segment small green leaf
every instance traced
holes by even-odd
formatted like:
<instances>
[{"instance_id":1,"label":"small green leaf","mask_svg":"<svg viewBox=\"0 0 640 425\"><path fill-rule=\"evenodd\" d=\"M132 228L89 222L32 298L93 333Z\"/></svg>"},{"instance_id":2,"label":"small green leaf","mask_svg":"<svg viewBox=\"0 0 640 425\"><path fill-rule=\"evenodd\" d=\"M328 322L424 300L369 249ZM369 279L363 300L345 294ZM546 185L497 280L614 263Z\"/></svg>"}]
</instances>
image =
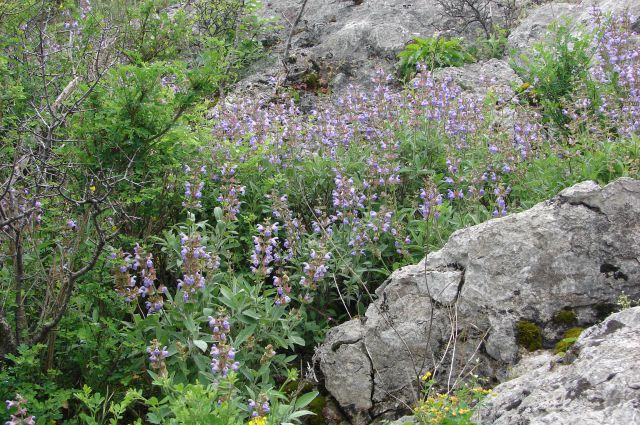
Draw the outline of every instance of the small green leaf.
<instances>
[{"instance_id":1,"label":"small green leaf","mask_svg":"<svg viewBox=\"0 0 640 425\"><path fill-rule=\"evenodd\" d=\"M193 343L195 346L199 348L202 352L206 352L208 346L206 342L202 340L194 340Z\"/></svg>"},{"instance_id":2,"label":"small green leaf","mask_svg":"<svg viewBox=\"0 0 640 425\"><path fill-rule=\"evenodd\" d=\"M319 392L315 391L313 391L305 394L297 398L296 402L295 403L295 409L297 410L302 408L306 406L312 402L319 394Z\"/></svg>"}]
</instances>

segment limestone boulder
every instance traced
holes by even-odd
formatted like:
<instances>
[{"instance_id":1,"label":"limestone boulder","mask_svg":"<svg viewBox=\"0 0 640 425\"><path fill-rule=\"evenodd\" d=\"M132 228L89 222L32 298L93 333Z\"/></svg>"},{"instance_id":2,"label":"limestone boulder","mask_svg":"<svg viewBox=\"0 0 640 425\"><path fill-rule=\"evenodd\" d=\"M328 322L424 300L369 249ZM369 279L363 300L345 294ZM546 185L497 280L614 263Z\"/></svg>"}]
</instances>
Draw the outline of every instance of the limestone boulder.
<instances>
[{"instance_id":1,"label":"limestone boulder","mask_svg":"<svg viewBox=\"0 0 640 425\"><path fill-rule=\"evenodd\" d=\"M640 424L640 307L634 307L612 315L603 322L585 331L564 358L557 356L549 361L547 356L537 367L530 367L520 376L494 388L495 395L487 398L477 410L473 419L476 423L484 425L569 425L573 424L590 425Z\"/></svg>"},{"instance_id":2,"label":"limestone boulder","mask_svg":"<svg viewBox=\"0 0 640 425\"><path fill-rule=\"evenodd\" d=\"M627 11L631 14L635 31L640 33L640 0L581 0L575 1L568 0L564 1L551 1L538 6L532 5L523 8L524 16L516 27L512 29L508 39L509 50L526 51L536 42L544 39L550 25L554 22L562 23L568 22L571 27L576 29L580 26L590 28L592 7L597 7L605 13L621 14Z\"/></svg>"},{"instance_id":3,"label":"limestone boulder","mask_svg":"<svg viewBox=\"0 0 640 425\"><path fill-rule=\"evenodd\" d=\"M355 424L365 424L376 418L395 417L409 410L410 405L420 397L419 376L429 370L444 388L453 386L473 373L500 382L507 378L509 367L515 365L522 356L523 350L518 341L524 337L520 324L524 323L536 330L543 348L552 348L569 327L590 325L602 320L616 308L616 301L623 291L634 299L640 297L640 181L623 178L603 187L591 182L585 182L565 190L556 197L523 212L457 231L440 251L431 253L419 264L398 269L376 292L378 299L369 306L364 318L348 322L332 329L316 354L316 364L324 379L324 385Z\"/></svg>"}]
</instances>

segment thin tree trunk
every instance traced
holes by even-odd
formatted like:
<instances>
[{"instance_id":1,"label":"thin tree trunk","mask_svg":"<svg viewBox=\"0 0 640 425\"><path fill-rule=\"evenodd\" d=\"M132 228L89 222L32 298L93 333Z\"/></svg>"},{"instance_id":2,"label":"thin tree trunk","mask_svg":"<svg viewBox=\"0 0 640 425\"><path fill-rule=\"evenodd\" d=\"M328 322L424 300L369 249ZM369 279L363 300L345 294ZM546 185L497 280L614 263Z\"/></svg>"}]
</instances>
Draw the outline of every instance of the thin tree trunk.
<instances>
[{"instance_id":1,"label":"thin tree trunk","mask_svg":"<svg viewBox=\"0 0 640 425\"><path fill-rule=\"evenodd\" d=\"M54 353L55 347L55 343L57 332L57 328L53 328L49 333L48 338L48 346L47 359L45 365L44 371L45 373L53 367Z\"/></svg>"},{"instance_id":2,"label":"thin tree trunk","mask_svg":"<svg viewBox=\"0 0 640 425\"><path fill-rule=\"evenodd\" d=\"M291 27L286 43L282 61L283 61L284 66L288 73L287 61L293 35L294 32L302 16L308 0L303 0L298 14L294 22Z\"/></svg>"},{"instance_id":3,"label":"thin tree trunk","mask_svg":"<svg viewBox=\"0 0 640 425\"><path fill-rule=\"evenodd\" d=\"M22 333L27 330L26 323L26 316L24 308L23 288L24 276L24 262L22 240L22 236L20 231L16 231L14 240L13 241L14 273L15 291L16 312L15 316L16 320L16 344L19 345L22 340Z\"/></svg>"}]
</instances>

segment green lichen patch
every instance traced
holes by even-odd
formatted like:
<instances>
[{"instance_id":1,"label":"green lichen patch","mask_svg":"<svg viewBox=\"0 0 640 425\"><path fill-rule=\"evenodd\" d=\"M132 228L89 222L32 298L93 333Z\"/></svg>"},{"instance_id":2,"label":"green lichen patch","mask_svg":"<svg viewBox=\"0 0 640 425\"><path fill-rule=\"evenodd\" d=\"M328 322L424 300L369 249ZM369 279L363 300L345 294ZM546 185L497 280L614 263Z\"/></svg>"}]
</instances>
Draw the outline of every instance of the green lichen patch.
<instances>
[{"instance_id":1,"label":"green lichen patch","mask_svg":"<svg viewBox=\"0 0 640 425\"><path fill-rule=\"evenodd\" d=\"M517 343L531 352L542 348L542 334L540 328L534 323L524 320L519 320L516 326L517 330Z\"/></svg>"}]
</instances>

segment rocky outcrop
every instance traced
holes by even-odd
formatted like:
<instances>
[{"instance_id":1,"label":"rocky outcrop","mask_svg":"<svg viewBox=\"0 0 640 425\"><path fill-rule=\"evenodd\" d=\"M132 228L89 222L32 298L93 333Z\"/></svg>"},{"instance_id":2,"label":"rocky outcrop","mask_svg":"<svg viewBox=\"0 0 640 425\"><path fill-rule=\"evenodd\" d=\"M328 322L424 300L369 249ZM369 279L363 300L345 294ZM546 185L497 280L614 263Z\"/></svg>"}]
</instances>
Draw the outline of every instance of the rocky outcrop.
<instances>
[{"instance_id":1,"label":"rocky outcrop","mask_svg":"<svg viewBox=\"0 0 640 425\"><path fill-rule=\"evenodd\" d=\"M582 1L571 1L561 2L553 1L531 9L521 21L511 32L508 39L508 48L523 51L530 49L535 42L544 39L550 24L554 22L562 23L568 21L571 26L588 24L590 20L590 11L593 6L600 8L605 13L621 14L627 10L634 16L634 29L640 33L640 0L584 0Z\"/></svg>"},{"instance_id":2,"label":"rocky outcrop","mask_svg":"<svg viewBox=\"0 0 640 425\"><path fill-rule=\"evenodd\" d=\"M411 39L417 36L431 36L436 30L436 24L442 20L435 0L422 0L414 3L401 0L367 0L363 1L341 0L332 1L308 0L302 18L293 33L289 64L289 83L309 83L318 79L336 89L352 84L368 86L377 69L383 69L390 73L397 62L397 55ZM272 0L263 2L263 8L260 13L265 17L278 19L284 28L274 39L274 61L272 65L261 63L252 82L267 84L270 77L276 77L283 69L278 57L282 55L291 25L295 20L302 2L298 0Z\"/></svg>"},{"instance_id":3,"label":"rocky outcrop","mask_svg":"<svg viewBox=\"0 0 640 425\"><path fill-rule=\"evenodd\" d=\"M488 397L479 407L473 419L476 423L484 425L540 425L545 424L562 425L566 424L599 425L640 424L640 306L611 315L606 321L585 331L564 358L557 356L549 361L547 353L538 367L529 367L524 374L493 389L496 395Z\"/></svg>"},{"instance_id":4,"label":"rocky outcrop","mask_svg":"<svg viewBox=\"0 0 640 425\"><path fill-rule=\"evenodd\" d=\"M620 179L602 188L592 182L581 183L562 192L558 196L527 211L494 220L454 233L442 250L430 254L419 264L399 269L376 292L378 299L370 305L364 318L346 323L331 330L316 355L316 362L324 377L324 385L356 425L381 416L393 416L407 409L420 396L416 384L421 374L431 371L442 386L451 386L471 372L502 381L506 376L506 367L517 362L523 350L517 342L527 336L522 331L521 324L538 333L539 343L550 348L570 326L585 326L603 319L613 310L615 302L622 291L636 298L640 295L640 180Z\"/></svg>"}]
</instances>

